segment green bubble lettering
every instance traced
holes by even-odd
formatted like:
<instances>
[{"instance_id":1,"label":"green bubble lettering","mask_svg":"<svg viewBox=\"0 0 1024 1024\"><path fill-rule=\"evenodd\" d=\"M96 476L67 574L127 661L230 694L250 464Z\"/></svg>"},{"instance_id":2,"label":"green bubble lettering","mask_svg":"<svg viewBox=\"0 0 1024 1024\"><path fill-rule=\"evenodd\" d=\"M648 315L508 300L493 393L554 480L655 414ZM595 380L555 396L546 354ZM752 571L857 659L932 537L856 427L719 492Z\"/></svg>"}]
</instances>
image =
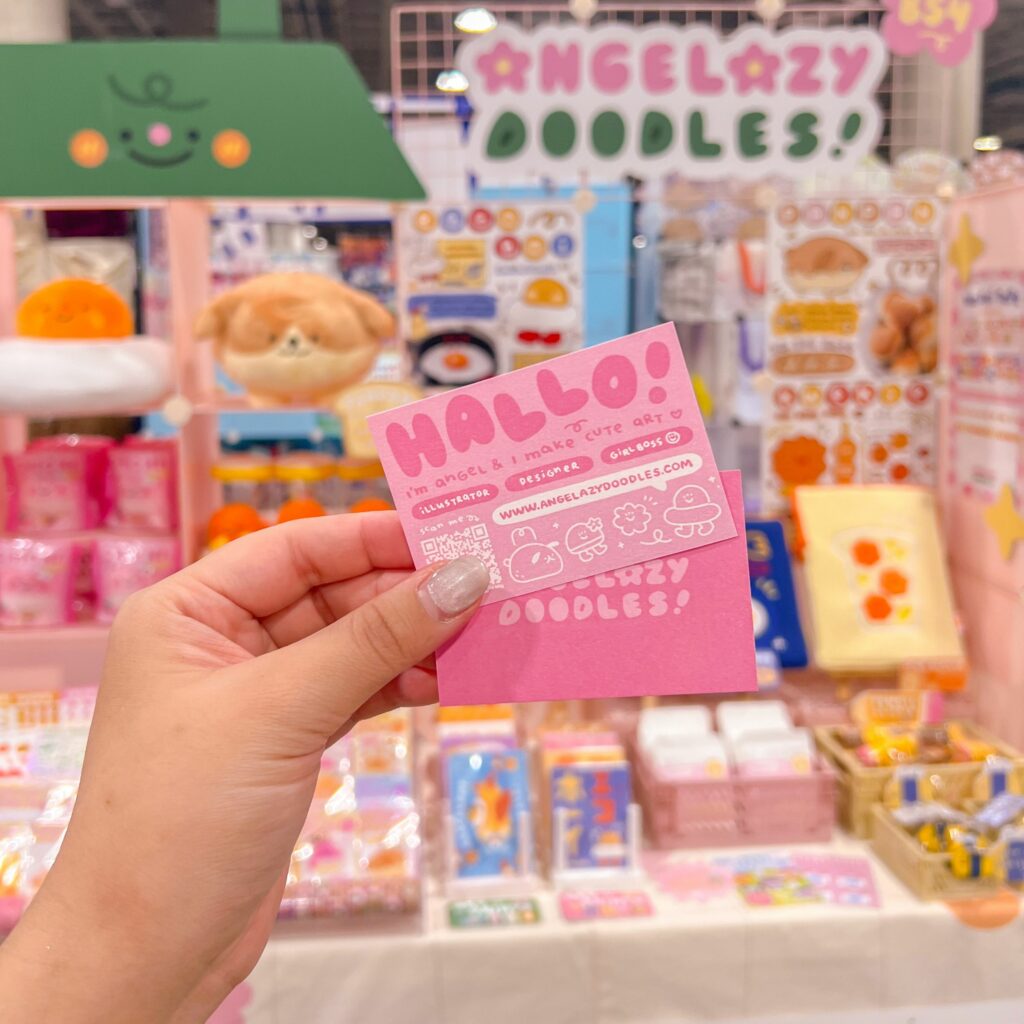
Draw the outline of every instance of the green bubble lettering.
<instances>
[{"instance_id":1,"label":"green bubble lettering","mask_svg":"<svg viewBox=\"0 0 1024 1024\"><path fill-rule=\"evenodd\" d=\"M689 146L691 153L695 158L702 159L714 158L720 156L722 149L721 144L708 140L705 136L704 116L702 112L696 111L690 115L688 127L689 139Z\"/></svg>"},{"instance_id":2,"label":"green bubble lettering","mask_svg":"<svg viewBox=\"0 0 1024 1024\"><path fill-rule=\"evenodd\" d=\"M738 123L738 142L740 154L746 158L753 159L764 155L769 150L764 141L764 125L767 115L760 111L751 111L741 116Z\"/></svg>"},{"instance_id":3,"label":"green bubble lettering","mask_svg":"<svg viewBox=\"0 0 1024 1024\"><path fill-rule=\"evenodd\" d=\"M787 155L797 159L807 157L815 152L819 144L819 139L816 133L819 118L812 112L802 112L793 116L790 120L787 127L793 138L792 143L786 148Z\"/></svg>"},{"instance_id":4,"label":"green bubble lettering","mask_svg":"<svg viewBox=\"0 0 1024 1024\"><path fill-rule=\"evenodd\" d=\"M612 157L618 154L624 145L626 132L624 122L621 116L614 111L604 111L595 117L591 126L591 140L593 148L596 154L603 157Z\"/></svg>"},{"instance_id":5,"label":"green bubble lettering","mask_svg":"<svg viewBox=\"0 0 1024 1024\"><path fill-rule=\"evenodd\" d=\"M552 111L545 119L542 128L542 141L544 148L551 156L560 157L567 155L574 147L576 140L576 124L571 114L563 110Z\"/></svg>"},{"instance_id":6,"label":"green bubble lettering","mask_svg":"<svg viewBox=\"0 0 1024 1024\"><path fill-rule=\"evenodd\" d=\"M672 143L674 135L674 129L672 121L662 112L653 110L646 113L642 122L640 144L641 153L646 156L654 156L662 153L667 150Z\"/></svg>"},{"instance_id":7,"label":"green bubble lettering","mask_svg":"<svg viewBox=\"0 0 1024 1024\"><path fill-rule=\"evenodd\" d=\"M525 123L519 115L510 111L505 111L495 121L487 140L486 149L487 156L493 159L505 159L513 157L521 151L526 144L527 134Z\"/></svg>"}]
</instances>

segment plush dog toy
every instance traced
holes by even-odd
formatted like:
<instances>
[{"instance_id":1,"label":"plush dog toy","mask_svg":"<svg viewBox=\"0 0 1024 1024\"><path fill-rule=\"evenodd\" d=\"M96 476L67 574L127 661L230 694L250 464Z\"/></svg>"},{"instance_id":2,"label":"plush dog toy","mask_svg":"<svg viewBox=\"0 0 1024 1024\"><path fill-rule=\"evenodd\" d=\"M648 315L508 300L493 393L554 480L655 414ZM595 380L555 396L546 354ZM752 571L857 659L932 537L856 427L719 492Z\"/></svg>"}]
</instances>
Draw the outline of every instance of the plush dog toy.
<instances>
[{"instance_id":1,"label":"plush dog toy","mask_svg":"<svg viewBox=\"0 0 1024 1024\"><path fill-rule=\"evenodd\" d=\"M256 405L329 405L348 387L362 379L373 366L381 340L394 335L395 323L392 315L371 296L321 275L299 272L259 275L217 297L204 308L194 328L198 337L214 339L216 356L228 375L244 387Z\"/></svg>"}]
</instances>

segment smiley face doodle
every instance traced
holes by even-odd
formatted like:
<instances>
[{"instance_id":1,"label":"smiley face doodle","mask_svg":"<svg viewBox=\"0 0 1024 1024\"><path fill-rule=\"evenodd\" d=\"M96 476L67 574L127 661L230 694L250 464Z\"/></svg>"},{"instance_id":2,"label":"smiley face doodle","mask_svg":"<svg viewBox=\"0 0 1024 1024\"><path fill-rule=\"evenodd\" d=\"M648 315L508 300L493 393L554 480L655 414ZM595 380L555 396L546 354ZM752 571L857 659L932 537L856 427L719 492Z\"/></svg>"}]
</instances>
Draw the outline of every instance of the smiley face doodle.
<instances>
[{"instance_id":1,"label":"smiley face doodle","mask_svg":"<svg viewBox=\"0 0 1024 1024\"><path fill-rule=\"evenodd\" d=\"M113 145L118 152L140 166L159 170L176 167L194 158L201 150L205 134L197 115L209 106L209 98L180 98L171 75L156 70L144 78L139 91L123 83L113 73L107 77L110 92L127 108L121 126L113 141L92 127L78 130L69 141L69 153L73 162L84 168L100 167L111 155ZM209 141L211 158L223 168L232 169L245 165L251 154L251 144L245 134L232 127L216 132Z\"/></svg>"},{"instance_id":2,"label":"smiley face doodle","mask_svg":"<svg viewBox=\"0 0 1024 1024\"><path fill-rule=\"evenodd\" d=\"M696 485L689 485L681 488L674 494L673 505L663 513L665 521L674 526L676 535L682 538L691 538L695 533L699 536L708 536L714 529L714 522L721 516L721 506L711 501L706 489Z\"/></svg>"},{"instance_id":3,"label":"smiley face doodle","mask_svg":"<svg viewBox=\"0 0 1024 1024\"><path fill-rule=\"evenodd\" d=\"M527 583L555 576L562 572L565 565L561 556L555 549L559 542L542 543L537 541L535 532L528 526L513 531L511 539L515 549L511 556L505 560L505 564L513 581L517 583Z\"/></svg>"}]
</instances>

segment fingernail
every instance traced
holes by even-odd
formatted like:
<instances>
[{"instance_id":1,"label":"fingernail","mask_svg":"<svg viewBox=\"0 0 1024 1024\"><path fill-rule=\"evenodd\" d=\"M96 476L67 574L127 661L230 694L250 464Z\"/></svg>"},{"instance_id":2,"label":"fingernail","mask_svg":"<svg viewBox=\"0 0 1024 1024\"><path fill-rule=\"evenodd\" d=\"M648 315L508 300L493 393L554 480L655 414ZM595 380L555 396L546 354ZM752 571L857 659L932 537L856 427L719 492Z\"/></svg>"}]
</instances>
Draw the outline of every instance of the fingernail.
<instances>
[{"instance_id":1,"label":"fingernail","mask_svg":"<svg viewBox=\"0 0 1024 1024\"><path fill-rule=\"evenodd\" d=\"M472 606L486 591L490 582L490 573L482 561L474 556L464 556L454 560L433 573L420 588L420 596L427 610L434 618L445 620L453 618Z\"/></svg>"}]
</instances>

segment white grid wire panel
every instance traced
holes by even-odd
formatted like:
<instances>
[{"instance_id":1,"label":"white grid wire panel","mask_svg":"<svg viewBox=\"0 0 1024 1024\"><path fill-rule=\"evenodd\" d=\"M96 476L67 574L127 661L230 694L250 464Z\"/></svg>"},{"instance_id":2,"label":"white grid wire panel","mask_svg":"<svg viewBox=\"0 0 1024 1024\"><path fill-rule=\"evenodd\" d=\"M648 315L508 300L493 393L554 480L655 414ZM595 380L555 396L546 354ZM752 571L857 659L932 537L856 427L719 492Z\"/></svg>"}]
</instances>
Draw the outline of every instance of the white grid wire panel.
<instances>
[{"instance_id":1,"label":"white grid wire panel","mask_svg":"<svg viewBox=\"0 0 1024 1024\"><path fill-rule=\"evenodd\" d=\"M467 6L466 2L451 4L396 4L391 10L392 92L394 96L440 96L435 84L438 73L453 66L457 45L469 38L455 28L454 17ZM746 23L759 20L750 2L686 3L667 2L658 4L602 3L591 23L623 22L634 25L657 23L678 25L705 24L726 35ZM917 118L917 81L912 60L894 57L876 95L883 115L883 130L877 151L888 157L893 136L903 139L918 137L914 125L896 123ZM846 2L789 5L778 22L778 27L866 27L878 29L885 7L874 0ZM510 21L527 29L551 22L573 23L567 4L486 4L499 21ZM430 115L402 113L402 120Z\"/></svg>"}]
</instances>

